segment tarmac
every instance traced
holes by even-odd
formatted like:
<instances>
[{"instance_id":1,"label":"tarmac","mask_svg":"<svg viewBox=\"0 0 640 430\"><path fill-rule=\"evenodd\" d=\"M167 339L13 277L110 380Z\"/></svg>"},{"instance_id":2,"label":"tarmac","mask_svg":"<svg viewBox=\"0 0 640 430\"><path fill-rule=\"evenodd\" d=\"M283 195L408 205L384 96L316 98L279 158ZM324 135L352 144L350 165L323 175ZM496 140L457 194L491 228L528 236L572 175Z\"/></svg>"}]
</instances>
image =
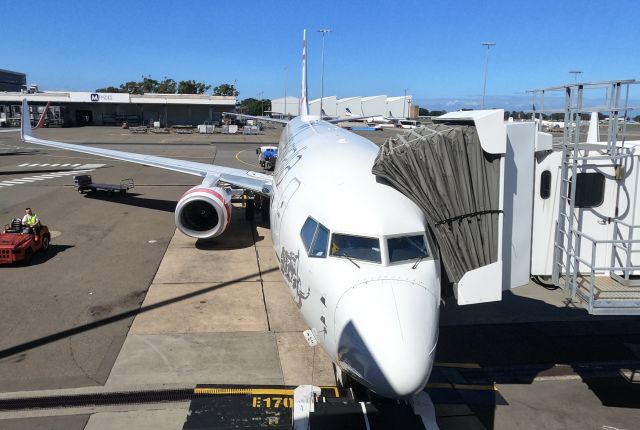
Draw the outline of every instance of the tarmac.
<instances>
[{"instance_id":1,"label":"tarmac","mask_svg":"<svg viewBox=\"0 0 640 430\"><path fill-rule=\"evenodd\" d=\"M173 210L180 195L199 181L186 175L68 152L27 145L6 133L0 139L0 212L6 220L22 214L25 206L33 206L54 233L52 250L36 256L30 266L0 267L0 284L4 299L0 306L0 325L5 330L0 342L0 399L189 388L204 384L287 385L311 384L328 386L335 385L331 363L320 347L310 348L301 334L306 328L281 276L271 246L268 224L245 222L243 207L235 206L229 232L209 242L188 238L175 229ZM567 304L563 292L531 284L504 294L503 302L461 307L449 296L443 297L437 362L427 390L434 401L440 429L584 428L605 429L634 429L640 421L640 318L591 317L583 310ZM254 156L257 145L277 143L279 129L269 129L259 136L201 135L138 135L116 128L88 127L73 129L48 129L38 132L45 138L259 170ZM127 428L182 429L191 407L188 401L14 411L0 411L0 428L92 429L99 430ZM79 195L71 186L72 172L86 169L98 181L115 183L132 176L137 186L129 196ZM359 132L380 144L393 132Z\"/></svg>"}]
</instances>

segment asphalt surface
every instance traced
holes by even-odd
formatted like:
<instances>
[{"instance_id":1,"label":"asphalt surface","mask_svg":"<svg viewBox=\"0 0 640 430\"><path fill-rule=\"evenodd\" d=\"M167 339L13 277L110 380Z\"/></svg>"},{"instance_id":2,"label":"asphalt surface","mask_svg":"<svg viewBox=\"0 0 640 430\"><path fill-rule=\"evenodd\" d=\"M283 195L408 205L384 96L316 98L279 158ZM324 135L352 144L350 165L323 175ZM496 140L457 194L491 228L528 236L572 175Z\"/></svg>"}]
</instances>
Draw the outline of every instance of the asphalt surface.
<instances>
[{"instance_id":1,"label":"asphalt surface","mask_svg":"<svg viewBox=\"0 0 640 430\"><path fill-rule=\"evenodd\" d=\"M4 332L0 340L0 390L7 391L65 388L104 384L137 310L141 304L175 229L173 209L179 196L190 187L199 183L197 177L65 151L43 148L33 153L20 153L25 148L36 148L20 142L15 134L0 134L0 144L6 152L0 159L0 181L9 181L69 169L41 164L105 164L90 173L96 182L117 183L124 178L133 178L137 187L127 196L110 196L99 192L92 196L78 194L72 186L72 175L0 187L0 212L3 223L22 215L25 207L32 207L52 232L52 245L48 252L35 255L30 266L0 266L0 286L3 296L0 324ZM246 149L246 162L255 162L255 144L234 143L221 150L208 139L197 136L190 142L152 144L155 136L146 136L148 141L116 145L104 138L100 144L106 147L180 158L209 163L214 160L229 165L244 166L235 157L238 151ZM44 137L88 141L96 129L52 129L41 132ZM110 323L97 326L93 322L122 314ZM119 129L108 129L110 135L120 136ZM39 164L32 167L24 164Z\"/></svg>"}]
</instances>

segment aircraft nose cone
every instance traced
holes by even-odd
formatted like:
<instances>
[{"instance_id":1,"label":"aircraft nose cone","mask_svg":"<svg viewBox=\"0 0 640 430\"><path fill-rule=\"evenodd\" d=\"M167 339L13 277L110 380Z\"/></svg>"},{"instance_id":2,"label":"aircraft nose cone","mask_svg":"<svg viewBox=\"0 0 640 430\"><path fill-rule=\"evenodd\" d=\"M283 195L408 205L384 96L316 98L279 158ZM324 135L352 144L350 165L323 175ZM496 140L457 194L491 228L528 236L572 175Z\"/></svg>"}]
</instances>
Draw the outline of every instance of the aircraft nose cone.
<instances>
[{"instance_id":1,"label":"aircraft nose cone","mask_svg":"<svg viewBox=\"0 0 640 430\"><path fill-rule=\"evenodd\" d=\"M425 287L412 282L393 280L378 280L359 284L344 293L336 307L335 321L338 340L338 364L371 390L385 397L398 398L408 397L422 390L426 384L431 372L438 332L438 308L439 298Z\"/></svg>"}]
</instances>

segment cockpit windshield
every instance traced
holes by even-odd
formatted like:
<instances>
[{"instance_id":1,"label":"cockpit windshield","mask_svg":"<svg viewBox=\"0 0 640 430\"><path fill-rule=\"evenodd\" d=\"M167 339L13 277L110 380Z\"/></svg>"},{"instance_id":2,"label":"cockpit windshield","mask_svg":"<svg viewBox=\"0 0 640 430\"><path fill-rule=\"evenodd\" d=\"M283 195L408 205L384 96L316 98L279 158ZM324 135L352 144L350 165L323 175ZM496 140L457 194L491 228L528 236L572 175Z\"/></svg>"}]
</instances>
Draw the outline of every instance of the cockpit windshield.
<instances>
[{"instance_id":1,"label":"cockpit windshield","mask_svg":"<svg viewBox=\"0 0 640 430\"><path fill-rule=\"evenodd\" d=\"M387 239L389 256L390 263L429 257L425 244L424 235L413 235L409 236L396 237Z\"/></svg>"},{"instance_id":2,"label":"cockpit windshield","mask_svg":"<svg viewBox=\"0 0 640 430\"><path fill-rule=\"evenodd\" d=\"M332 234L330 256L347 257L359 260L372 262L381 263L381 256L379 239L375 238L347 235L345 234Z\"/></svg>"}]
</instances>

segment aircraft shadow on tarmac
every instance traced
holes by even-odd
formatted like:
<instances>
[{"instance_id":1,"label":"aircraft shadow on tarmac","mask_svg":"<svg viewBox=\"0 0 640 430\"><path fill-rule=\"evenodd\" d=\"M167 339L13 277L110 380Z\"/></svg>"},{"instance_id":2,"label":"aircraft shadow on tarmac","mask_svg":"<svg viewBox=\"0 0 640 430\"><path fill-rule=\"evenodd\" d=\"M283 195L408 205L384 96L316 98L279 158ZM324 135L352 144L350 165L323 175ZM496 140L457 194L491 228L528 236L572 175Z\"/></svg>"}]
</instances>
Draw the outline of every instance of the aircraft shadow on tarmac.
<instances>
[{"instance_id":1,"label":"aircraft shadow on tarmac","mask_svg":"<svg viewBox=\"0 0 640 430\"><path fill-rule=\"evenodd\" d=\"M31 176L36 174L47 173L52 173L72 171L74 169L57 168L59 169L48 169L26 170L16 170L8 171L0 170L0 176L7 175L7 176L12 175L29 175Z\"/></svg>"},{"instance_id":2,"label":"aircraft shadow on tarmac","mask_svg":"<svg viewBox=\"0 0 640 430\"><path fill-rule=\"evenodd\" d=\"M539 300L521 296L505 291L501 302L470 305L468 312L474 314L473 320L465 317L465 306L458 306L453 297L445 297L446 306L441 310L439 343L436 352L436 363L469 363L476 366L435 368L431 380L442 378L451 383L480 385L532 384L538 376L558 377L578 375L605 407L640 409L640 321L637 317L591 316L583 309L572 307L559 308ZM509 400L493 389L485 392L460 390L454 394L457 398L438 398L437 392L433 402L455 403L459 401L467 405L488 429L494 428L495 409L497 405L508 404ZM533 323L520 316L536 315L540 318ZM635 383L628 377L635 375Z\"/></svg>"},{"instance_id":3,"label":"aircraft shadow on tarmac","mask_svg":"<svg viewBox=\"0 0 640 430\"><path fill-rule=\"evenodd\" d=\"M196 248L205 251L216 251L240 249L252 247L258 242L264 240L264 236L259 235L255 223L244 220L245 212L243 208L234 208L232 212L232 220L227 231L220 236L212 239L198 239L196 242Z\"/></svg>"},{"instance_id":4,"label":"aircraft shadow on tarmac","mask_svg":"<svg viewBox=\"0 0 640 430\"><path fill-rule=\"evenodd\" d=\"M42 152L38 150L1 150L0 148L0 156L22 155L36 154L40 154Z\"/></svg>"},{"instance_id":5,"label":"aircraft shadow on tarmac","mask_svg":"<svg viewBox=\"0 0 640 430\"><path fill-rule=\"evenodd\" d=\"M232 219L228 228L221 236L211 239L198 239L195 245L197 249L205 251L215 251L241 249L251 247L257 242L263 241L264 237L259 235L256 226L264 226L264 222L251 223L245 220L245 210L242 208L234 208L232 211ZM84 194L85 198L111 202L114 203L173 213L175 210L177 202L173 200L157 199L151 198L140 198L141 194L135 193L120 194L101 191L95 191Z\"/></svg>"},{"instance_id":6,"label":"aircraft shadow on tarmac","mask_svg":"<svg viewBox=\"0 0 640 430\"><path fill-rule=\"evenodd\" d=\"M110 194L104 191L95 191L84 194L85 198L111 202L113 203L132 206L149 209L167 212L174 212L176 207L177 202L173 200L158 199L152 198L140 198L141 194L135 193L128 193L123 195L118 193L114 193Z\"/></svg>"}]
</instances>

